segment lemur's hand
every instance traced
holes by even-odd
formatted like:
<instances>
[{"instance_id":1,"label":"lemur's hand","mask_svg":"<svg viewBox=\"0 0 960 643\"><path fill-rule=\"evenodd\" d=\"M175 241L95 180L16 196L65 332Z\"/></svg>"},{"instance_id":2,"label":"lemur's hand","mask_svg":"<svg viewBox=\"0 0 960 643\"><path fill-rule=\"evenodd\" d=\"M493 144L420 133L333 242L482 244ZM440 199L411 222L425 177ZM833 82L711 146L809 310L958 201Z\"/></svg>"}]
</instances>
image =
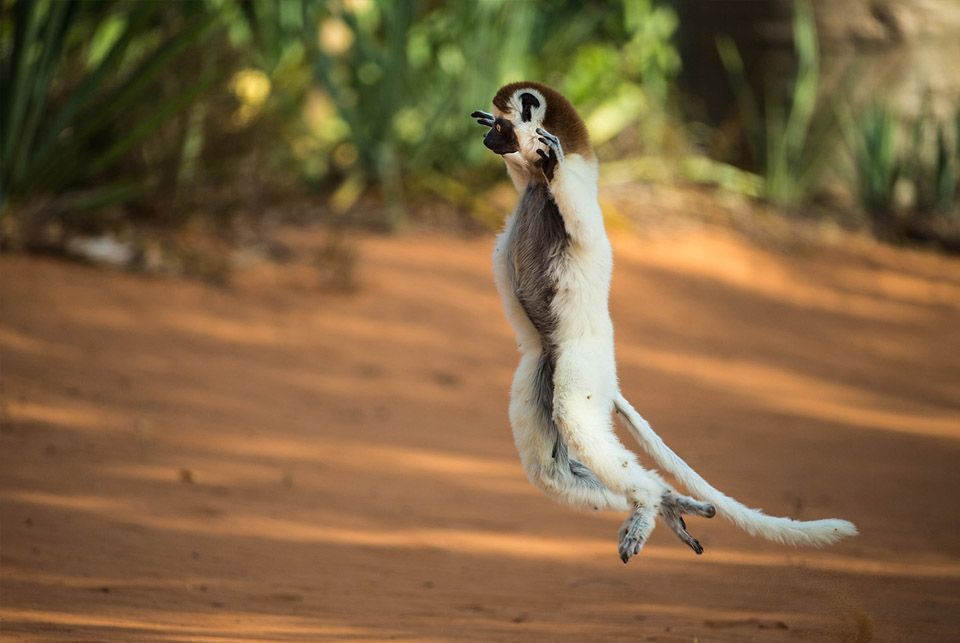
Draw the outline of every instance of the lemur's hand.
<instances>
[{"instance_id":1,"label":"lemur's hand","mask_svg":"<svg viewBox=\"0 0 960 643\"><path fill-rule=\"evenodd\" d=\"M471 113L471 118L476 119L477 123L483 126L488 127L492 127L495 121L493 115L490 113L478 110Z\"/></svg>"},{"instance_id":2,"label":"lemur's hand","mask_svg":"<svg viewBox=\"0 0 960 643\"><path fill-rule=\"evenodd\" d=\"M535 151L541 158L535 163L542 171L548 182L552 181L557 166L563 163L564 159L564 154L559 139L544 129L539 127L535 130L538 135L538 140L547 147L546 151L539 148Z\"/></svg>"}]
</instances>

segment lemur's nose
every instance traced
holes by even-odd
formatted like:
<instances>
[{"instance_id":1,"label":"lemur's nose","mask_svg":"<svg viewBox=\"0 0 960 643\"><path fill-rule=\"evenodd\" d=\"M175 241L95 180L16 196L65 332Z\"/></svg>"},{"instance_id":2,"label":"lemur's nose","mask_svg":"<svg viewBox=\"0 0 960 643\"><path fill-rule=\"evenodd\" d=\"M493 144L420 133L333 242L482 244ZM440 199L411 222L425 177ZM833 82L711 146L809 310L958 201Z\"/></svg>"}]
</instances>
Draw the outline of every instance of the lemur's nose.
<instances>
[{"instance_id":1,"label":"lemur's nose","mask_svg":"<svg viewBox=\"0 0 960 643\"><path fill-rule=\"evenodd\" d=\"M489 149L497 154L502 155L517 151L515 143L504 136L492 127L483 140L484 145Z\"/></svg>"}]
</instances>

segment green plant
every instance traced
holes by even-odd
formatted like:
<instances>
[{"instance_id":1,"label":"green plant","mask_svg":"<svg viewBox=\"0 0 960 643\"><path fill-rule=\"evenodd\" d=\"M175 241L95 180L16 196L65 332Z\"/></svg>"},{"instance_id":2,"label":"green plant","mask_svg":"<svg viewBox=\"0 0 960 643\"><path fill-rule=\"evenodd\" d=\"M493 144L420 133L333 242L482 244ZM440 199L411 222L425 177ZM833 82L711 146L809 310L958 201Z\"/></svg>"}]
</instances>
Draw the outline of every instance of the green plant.
<instances>
[{"instance_id":1,"label":"green plant","mask_svg":"<svg viewBox=\"0 0 960 643\"><path fill-rule=\"evenodd\" d=\"M955 214L957 210L958 183L960 176L960 126L955 122L952 142L949 123L935 118L926 102L922 110L911 119L899 115L888 106L876 102L862 110L856 119L849 107L837 108L838 115L851 159L854 192L861 206L882 236L893 239L900 238L910 229L924 221ZM897 204L896 193L902 183L904 195L912 195L912 201ZM898 144L902 130L911 132L904 145Z\"/></svg>"},{"instance_id":2,"label":"green plant","mask_svg":"<svg viewBox=\"0 0 960 643\"><path fill-rule=\"evenodd\" d=\"M403 222L405 194L412 189L426 191L470 208L478 206L451 184L451 177L500 176L499 167L482 146L464 144L480 133L466 114L487 104L498 85L527 77L548 81L568 81L560 87L584 98L585 110L590 111L607 98L604 82L610 81L615 91L643 80L652 95L665 95L679 61L668 40L676 26L675 15L646 1L623 3L615 14L608 5L596 6L568 0L558 2L493 0L481 2L432 3L420 1L365 0L326 5L300 0L272 2L243 2L238 5L257 50L250 62L269 76L279 99L274 107L285 111L299 125L287 129L289 140L309 179L332 189L331 203L336 210L348 209L369 187L379 190L389 208L388 226ZM601 49L619 61L622 56L631 76L609 73L591 85L591 73L566 73L582 51ZM235 34L242 48L244 33Z\"/></svg>"},{"instance_id":3,"label":"green plant","mask_svg":"<svg viewBox=\"0 0 960 643\"><path fill-rule=\"evenodd\" d=\"M681 67L680 57L672 41L679 24L676 12L670 7L647 0L632 0L622 4L622 33L615 33L579 48L564 76L563 88L570 98L583 112L595 144L602 144L615 138L639 121L641 142L648 154L661 152L672 84Z\"/></svg>"},{"instance_id":4,"label":"green plant","mask_svg":"<svg viewBox=\"0 0 960 643\"><path fill-rule=\"evenodd\" d=\"M236 210L234 204L259 204L264 188L294 193L306 185L324 196L335 212L350 209L365 193L377 192L387 207L386 225L400 225L411 193L427 192L469 209L485 209L481 198L456 186L491 184L502 177L502 165L477 143L481 133L467 114L486 105L502 83L527 77L557 85L580 105L601 144L624 133L655 151L679 59L671 41L678 24L673 9L652 0L583 3L579 0L493 0L441 3L424 0L201 0L160 2L129 0L4 0L4 46L0 52L0 201L52 204L62 220L80 221L79 210L111 209L119 221L155 210L174 223L201 209L204 216Z\"/></svg>"},{"instance_id":5,"label":"green plant","mask_svg":"<svg viewBox=\"0 0 960 643\"><path fill-rule=\"evenodd\" d=\"M379 187L388 206L391 227L402 222L405 179L428 177L435 168L447 171L464 165L464 155L458 153L453 140L466 137L472 123L465 115L489 100L489 91L469 73L469 65L488 56L503 36L503 16L510 13L506 50L497 57L502 61L490 71L499 77L498 67L515 66L524 55L533 7L521 2L453 3L434 7L418 2L393 2L382 0L347 3L339 7L298 0L240 4L260 51L255 60L274 80L293 67L307 71L296 88L287 87L301 108L300 127L290 134L311 155L322 155L332 162L313 166L314 180L332 179L337 184L330 203L338 210L349 208L367 186ZM466 153L478 162L478 150ZM310 114L323 110L324 120Z\"/></svg>"},{"instance_id":6,"label":"green plant","mask_svg":"<svg viewBox=\"0 0 960 643\"><path fill-rule=\"evenodd\" d=\"M792 208L808 200L824 167L831 146L829 133L830 125L823 117L826 113L817 111L817 96L819 80L819 51L812 7L808 0L794 0L793 33L797 72L786 104L768 87L762 110L747 82L743 62L736 44L728 37L717 38L717 50L731 82L751 150L760 163L764 183L762 192L766 198L780 206Z\"/></svg>"},{"instance_id":7,"label":"green plant","mask_svg":"<svg viewBox=\"0 0 960 643\"><path fill-rule=\"evenodd\" d=\"M906 173L913 184L915 193L914 210L918 216L928 216L958 214L957 198L960 194L960 106L954 110L951 138L951 122L932 117L927 104L913 123L912 147L904 162L907 169ZM932 125L935 132L932 137L926 133Z\"/></svg>"},{"instance_id":8,"label":"green plant","mask_svg":"<svg viewBox=\"0 0 960 643\"><path fill-rule=\"evenodd\" d=\"M17 0L10 4L10 46L3 48L0 94L0 202L35 194L62 196L65 191L82 189L86 192L72 204L76 207L100 207L128 200L147 186L150 176L124 163L128 154L153 136L173 118L189 108L214 77L209 71L166 93L158 93L158 82L209 29L217 17L201 4L166 5L153 2L124 2L98 3L73 0Z\"/></svg>"},{"instance_id":9,"label":"green plant","mask_svg":"<svg viewBox=\"0 0 960 643\"><path fill-rule=\"evenodd\" d=\"M842 112L842 130L852 157L855 177L855 193L862 206L878 224L888 225L894 210L894 194L897 181L902 172L901 154L897 145L897 131L900 126L889 106L876 104L866 109L856 120L847 109Z\"/></svg>"}]
</instances>

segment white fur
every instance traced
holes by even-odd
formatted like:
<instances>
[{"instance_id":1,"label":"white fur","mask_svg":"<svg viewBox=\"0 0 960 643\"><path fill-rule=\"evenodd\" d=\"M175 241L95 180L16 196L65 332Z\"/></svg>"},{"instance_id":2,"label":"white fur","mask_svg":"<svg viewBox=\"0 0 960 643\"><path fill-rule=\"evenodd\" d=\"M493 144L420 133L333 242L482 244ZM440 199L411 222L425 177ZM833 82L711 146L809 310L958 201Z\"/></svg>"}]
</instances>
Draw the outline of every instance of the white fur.
<instances>
[{"instance_id":1,"label":"white fur","mask_svg":"<svg viewBox=\"0 0 960 643\"><path fill-rule=\"evenodd\" d=\"M510 417L516 445L529 480L552 497L575 506L622 511L639 506L649 515L652 526L664 492L669 488L656 473L642 468L633 453L624 447L613 431L611 417L614 398L618 391L613 344L613 329L607 307L612 261L611 247L605 233L596 194L597 163L572 153L556 170L552 190L571 240L569 269L557 274L558 291L554 306L559 322L555 336L558 357L554 377L554 418L572 453L588 467L608 489L588 495L585 489L556 485L556 477L543 475L545 468L551 466L553 445L536 426L540 422L532 390L534 374L542 350L540 338L513 293L507 276L506 247L515 218L510 216L494 250L494 275L506 313L513 327L522 356L511 390ZM519 191L525 189L532 167L523 153L506 154L507 167Z\"/></svg>"},{"instance_id":2,"label":"white fur","mask_svg":"<svg viewBox=\"0 0 960 643\"><path fill-rule=\"evenodd\" d=\"M607 308L612 267L612 250L605 232L597 192L597 161L570 153L557 166L550 188L570 238L569 259L556 275L558 288L552 307L559 321L554 337L557 346L554 379L554 419L571 452L590 469L608 489L591 491L569 485L551 468L553 444L538 427L539 418L532 387L543 344L512 290L506 260L506 249L516 215L511 215L497 241L493 258L495 279L507 316L515 332L521 359L511 388L510 419L521 461L531 482L556 499L578 507L639 511L648 515L651 528L665 492L672 491L659 475L642 467L613 431L611 414L615 407L623 416L628 429L650 455L694 493L716 505L717 511L750 533L783 543L821 545L858 533L852 524L842 520L798 521L764 515L717 491L671 451L620 393L617 379L612 322ZM512 118L521 151L504 155L508 172L518 192L523 192L533 173L538 173L536 148L543 148L536 133L545 113L546 101L535 89L523 89L535 94L541 103L527 124ZM505 119L522 111L516 92L506 113L494 112Z\"/></svg>"}]
</instances>

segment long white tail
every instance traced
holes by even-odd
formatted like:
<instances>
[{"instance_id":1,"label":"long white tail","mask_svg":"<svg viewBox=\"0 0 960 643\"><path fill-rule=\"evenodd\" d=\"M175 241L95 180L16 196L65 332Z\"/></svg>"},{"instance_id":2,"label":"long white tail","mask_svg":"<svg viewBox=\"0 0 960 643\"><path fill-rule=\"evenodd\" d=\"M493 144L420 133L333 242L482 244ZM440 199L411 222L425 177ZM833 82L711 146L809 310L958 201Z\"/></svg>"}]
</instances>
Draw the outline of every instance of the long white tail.
<instances>
[{"instance_id":1,"label":"long white tail","mask_svg":"<svg viewBox=\"0 0 960 643\"><path fill-rule=\"evenodd\" d=\"M674 476L694 495L714 505L719 513L752 535L756 535L781 543L820 546L833 543L843 537L857 535L857 528L849 521L838 519L827 519L811 521L798 521L790 518L769 516L759 510L749 508L714 488L668 447L645 420L619 392L614 402L616 409L624 419L626 428L659 465Z\"/></svg>"}]
</instances>

